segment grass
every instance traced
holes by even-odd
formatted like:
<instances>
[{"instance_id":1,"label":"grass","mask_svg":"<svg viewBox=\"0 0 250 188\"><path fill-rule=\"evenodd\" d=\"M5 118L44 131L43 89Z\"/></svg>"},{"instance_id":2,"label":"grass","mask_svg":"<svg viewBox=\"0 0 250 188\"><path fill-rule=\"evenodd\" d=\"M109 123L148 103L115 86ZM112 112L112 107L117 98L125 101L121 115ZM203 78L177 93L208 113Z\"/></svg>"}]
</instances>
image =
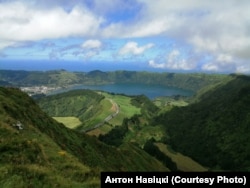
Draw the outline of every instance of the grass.
<instances>
[{"instance_id":1,"label":"grass","mask_svg":"<svg viewBox=\"0 0 250 188\"><path fill-rule=\"evenodd\" d=\"M200 172L207 171L208 169L204 167L190 158L181 154L177 152L173 152L168 146L162 143L156 143L156 144L160 150L172 159L176 164L178 169L185 172Z\"/></svg>"},{"instance_id":2,"label":"grass","mask_svg":"<svg viewBox=\"0 0 250 188\"><path fill-rule=\"evenodd\" d=\"M67 127L71 129L73 129L82 124L82 123L77 117L73 117L74 116L70 117L53 117L55 120L61 123L62 123Z\"/></svg>"},{"instance_id":3,"label":"grass","mask_svg":"<svg viewBox=\"0 0 250 188\"><path fill-rule=\"evenodd\" d=\"M111 130L114 126L118 125L122 125L124 118L129 118L136 114L140 114L140 108L136 107L131 104L131 97L122 95L112 95L108 93L104 92L100 92L104 97L105 95L105 99L101 101L102 109L102 113L97 116L95 116L96 121L93 123L98 123L102 121L109 115L115 112L110 101L111 100L113 100L119 107L119 112L117 116L116 116L107 123L109 124L105 124L99 128L93 130L88 132L89 135L93 135L98 136L101 134L105 134Z\"/></svg>"},{"instance_id":4,"label":"grass","mask_svg":"<svg viewBox=\"0 0 250 188\"><path fill-rule=\"evenodd\" d=\"M140 111L141 109L136 107L131 104L131 97L120 95L113 95L106 93L102 93L105 97L111 99L118 104L118 105L120 109L119 114L109 122L110 124L117 125L121 125L124 118L129 118L136 114L140 114L141 113Z\"/></svg>"},{"instance_id":5,"label":"grass","mask_svg":"<svg viewBox=\"0 0 250 188\"><path fill-rule=\"evenodd\" d=\"M119 125L117 126L122 125L124 118L129 118L136 114L140 114L141 109L132 105L131 102L131 97L122 95L112 95L108 93L104 92L98 92L101 94L104 96L105 96L105 98L100 105L101 105L106 109L101 112L103 113L99 115L98 114L97 119L101 121L95 123L98 123L103 120L109 115L115 112L111 102L109 101L112 100L119 106L119 112L117 116L116 116L107 123L102 126L98 128L88 132L87 134L92 135L98 136L101 134L105 134L109 132L113 127Z\"/></svg>"},{"instance_id":6,"label":"grass","mask_svg":"<svg viewBox=\"0 0 250 188\"><path fill-rule=\"evenodd\" d=\"M115 113L112 110L112 104L109 99L106 98L102 100L99 105L100 105L102 109L99 114L97 114L94 118L94 119L93 123L97 123L101 122L108 116L113 113Z\"/></svg>"},{"instance_id":7,"label":"grass","mask_svg":"<svg viewBox=\"0 0 250 188\"><path fill-rule=\"evenodd\" d=\"M90 119L88 121L86 124L88 126L84 126L84 128L89 128L94 126L99 123L103 122L106 117L114 113L113 108L112 110L112 105L111 101L107 98L105 98L99 103L100 107L101 110Z\"/></svg>"},{"instance_id":8,"label":"grass","mask_svg":"<svg viewBox=\"0 0 250 188\"><path fill-rule=\"evenodd\" d=\"M0 122L1 134L1 140L3 141L0 145L0 149L2 149L2 156L0 159L2 162L0 166L0 187L18 187L16 188L30 187L83 187L86 181L86 186L91 185L99 185L99 178L95 175L89 178L88 176L91 171L89 167L82 164L76 157L60 148L51 138L44 134L41 134L38 130L28 123L25 123L25 129L21 131L14 129L7 123L5 121L16 122L11 118L9 118L4 121ZM3 148L8 148L8 150L3 150ZM6 136L7 133L10 136Z\"/></svg>"}]
</instances>

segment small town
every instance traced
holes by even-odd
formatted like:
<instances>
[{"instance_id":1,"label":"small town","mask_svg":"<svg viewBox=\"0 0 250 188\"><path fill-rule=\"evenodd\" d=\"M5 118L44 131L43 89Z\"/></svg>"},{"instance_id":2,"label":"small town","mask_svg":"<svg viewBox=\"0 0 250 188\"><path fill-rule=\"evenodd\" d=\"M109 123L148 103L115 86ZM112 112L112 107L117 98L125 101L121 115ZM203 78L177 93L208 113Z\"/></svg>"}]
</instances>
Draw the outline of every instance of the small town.
<instances>
[{"instance_id":1,"label":"small town","mask_svg":"<svg viewBox=\"0 0 250 188\"><path fill-rule=\"evenodd\" d=\"M61 87L49 87L43 85L41 86L24 87L20 87L20 89L24 92L28 93L29 97L30 96L38 94L47 94L52 91L55 90L59 89Z\"/></svg>"}]
</instances>

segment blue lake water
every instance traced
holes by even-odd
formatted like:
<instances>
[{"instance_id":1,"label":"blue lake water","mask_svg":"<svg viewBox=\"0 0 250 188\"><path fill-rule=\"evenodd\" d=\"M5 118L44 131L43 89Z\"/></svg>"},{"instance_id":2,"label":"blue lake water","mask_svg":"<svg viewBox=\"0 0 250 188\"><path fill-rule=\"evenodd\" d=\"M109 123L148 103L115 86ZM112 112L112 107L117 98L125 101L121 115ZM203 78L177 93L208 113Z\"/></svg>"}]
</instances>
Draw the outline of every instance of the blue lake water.
<instances>
[{"instance_id":1,"label":"blue lake water","mask_svg":"<svg viewBox=\"0 0 250 188\"><path fill-rule=\"evenodd\" d=\"M170 87L159 85L138 84L109 84L105 85L77 85L55 91L49 94L54 94L68 91L78 89L82 89L99 90L117 94L134 95L139 95L143 94L152 100L153 99L157 97L164 96L171 96L175 95L190 96L194 94L194 92L189 90L182 89L174 87Z\"/></svg>"}]
</instances>

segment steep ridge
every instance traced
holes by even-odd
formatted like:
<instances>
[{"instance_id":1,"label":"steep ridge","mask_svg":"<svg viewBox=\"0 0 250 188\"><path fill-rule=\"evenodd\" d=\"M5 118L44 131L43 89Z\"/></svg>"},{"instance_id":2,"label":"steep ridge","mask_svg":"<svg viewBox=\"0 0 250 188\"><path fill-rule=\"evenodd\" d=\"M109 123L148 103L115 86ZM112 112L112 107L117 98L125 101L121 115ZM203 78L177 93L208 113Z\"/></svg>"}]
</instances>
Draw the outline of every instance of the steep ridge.
<instances>
[{"instance_id":1,"label":"steep ridge","mask_svg":"<svg viewBox=\"0 0 250 188\"><path fill-rule=\"evenodd\" d=\"M242 75L240 76L236 76L230 81L222 85L219 85L200 96L198 102L197 102L185 107L176 107L169 112L162 114L151 122L164 125L167 133L169 137L166 138L165 142L173 147L175 150L191 157L202 164L209 167L213 170L246 171L250 170L250 103L250 77Z\"/></svg>"},{"instance_id":2,"label":"steep ridge","mask_svg":"<svg viewBox=\"0 0 250 188\"><path fill-rule=\"evenodd\" d=\"M18 184L21 187L30 187L34 186L39 187L45 186L52 187L85 187L98 187L100 184L100 171L169 171L164 165L134 144L127 144L123 147L118 149L100 142L97 138L86 135L67 128L50 117L40 109L36 103L26 94L15 88L6 88L0 87L0 168L0 186L4 187L8 186L13 187Z\"/></svg>"}]
</instances>

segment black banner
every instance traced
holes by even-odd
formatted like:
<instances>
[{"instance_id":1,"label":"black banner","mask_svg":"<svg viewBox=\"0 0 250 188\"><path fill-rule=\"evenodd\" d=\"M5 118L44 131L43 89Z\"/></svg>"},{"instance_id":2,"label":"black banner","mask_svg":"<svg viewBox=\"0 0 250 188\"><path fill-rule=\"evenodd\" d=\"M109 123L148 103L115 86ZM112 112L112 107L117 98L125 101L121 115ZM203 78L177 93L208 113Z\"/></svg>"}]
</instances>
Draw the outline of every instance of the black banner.
<instances>
[{"instance_id":1,"label":"black banner","mask_svg":"<svg viewBox=\"0 0 250 188\"><path fill-rule=\"evenodd\" d=\"M131 185L153 187L155 188L160 187L203 187L223 187L232 185L238 188L243 187L247 188L250 184L248 183L250 177L250 173L240 172L101 172L101 187L104 188L116 187L120 185L124 185L128 186Z\"/></svg>"}]
</instances>

